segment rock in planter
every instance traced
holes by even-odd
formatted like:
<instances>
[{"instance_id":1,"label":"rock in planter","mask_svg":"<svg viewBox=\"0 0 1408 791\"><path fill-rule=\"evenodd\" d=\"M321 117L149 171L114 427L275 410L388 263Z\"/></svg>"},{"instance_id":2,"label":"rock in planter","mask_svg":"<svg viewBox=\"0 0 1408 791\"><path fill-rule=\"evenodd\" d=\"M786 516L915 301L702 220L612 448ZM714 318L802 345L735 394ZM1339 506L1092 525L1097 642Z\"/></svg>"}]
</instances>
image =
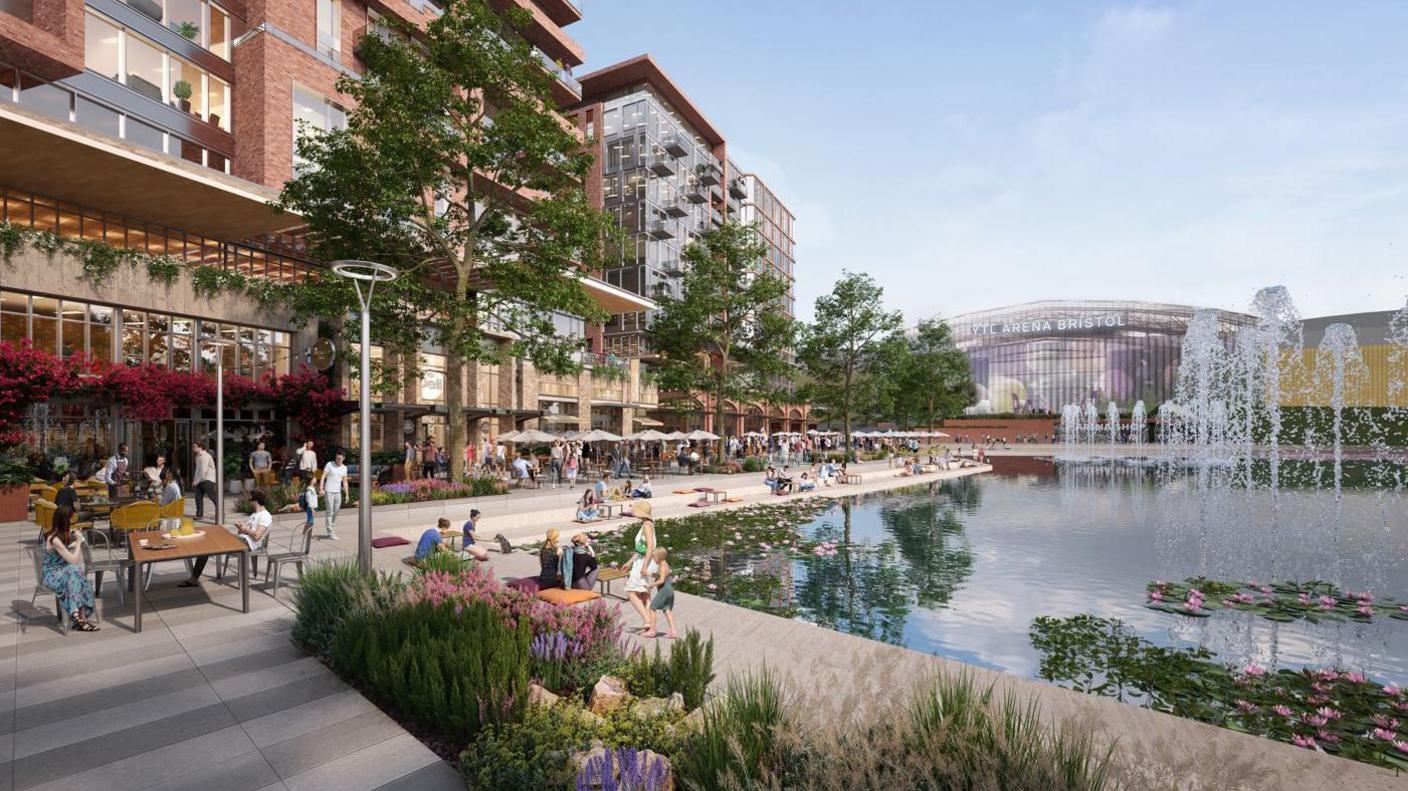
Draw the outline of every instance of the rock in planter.
<instances>
[{"instance_id":1,"label":"rock in planter","mask_svg":"<svg viewBox=\"0 0 1408 791\"><path fill-rule=\"evenodd\" d=\"M597 714L605 715L627 703L631 698L624 680L611 676L602 676L592 690L589 707L590 711Z\"/></svg>"},{"instance_id":2,"label":"rock in planter","mask_svg":"<svg viewBox=\"0 0 1408 791\"><path fill-rule=\"evenodd\" d=\"M577 769L577 789L627 788L633 791L670 791L674 788L672 766L667 758L652 751L626 747L609 750L598 744L591 749L573 756L573 766Z\"/></svg>"},{"instance_id":3,"label":"rock in planter","mask_svg":"<svg viewBox=\"0 0 1408 791\"><path fill-rule=\"evenodd\" d=\"M551 707L560 701L560 697L543 687L535 683L529 685L528 696L528 702L529 706L538 707Z\"/></svg>"},{"instance_id":4,"label":"rock in planter","mask_svg":"<svg viewBox=\"0 0 1408 791\"><path fill-rule=\"evenodd\" d=\"M678 692L673 694L668 698L661 698L655 697L642 699L631 705L631 714L637 718L646 719L669 713L683 714L684 710L684 703L682 695Z\"/></svg>"}]
</instances>

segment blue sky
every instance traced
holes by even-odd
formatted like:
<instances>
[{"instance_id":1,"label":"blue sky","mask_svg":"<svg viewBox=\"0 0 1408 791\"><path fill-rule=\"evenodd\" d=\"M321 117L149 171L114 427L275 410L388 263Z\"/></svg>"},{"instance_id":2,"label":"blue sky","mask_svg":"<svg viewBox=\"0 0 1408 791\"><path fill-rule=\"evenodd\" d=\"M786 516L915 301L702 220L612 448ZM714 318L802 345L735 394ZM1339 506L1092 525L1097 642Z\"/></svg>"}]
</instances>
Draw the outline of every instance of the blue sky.
<instances>
[{"instance_id":1,"label":"blue sky","mask_svg":"<svg viewBox=\"0 0 1408 791\"><path fill-rule=\"evenodd\" d=\"M582 73L649 51L729 139L731 156L764 177L797 214L799 312L805 316L844 268L871 272L909 321L1043 298L1145 298L1243 310L1261 285L1285 284L1305 316L1402 307L1408 286L1408 2L972 3L883 0L585 0L583 21L568 29L588 51Z\"/></svg>"}]
</instances>

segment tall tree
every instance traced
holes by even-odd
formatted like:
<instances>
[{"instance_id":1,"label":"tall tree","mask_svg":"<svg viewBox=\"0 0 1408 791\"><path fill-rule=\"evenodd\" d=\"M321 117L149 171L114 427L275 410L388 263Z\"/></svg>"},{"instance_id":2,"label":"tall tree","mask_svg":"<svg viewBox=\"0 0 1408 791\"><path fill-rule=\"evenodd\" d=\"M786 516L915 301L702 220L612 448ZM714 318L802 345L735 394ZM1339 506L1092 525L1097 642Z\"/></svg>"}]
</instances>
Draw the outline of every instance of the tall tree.
<instances>
[{"instance_id":1,"label":"tall tree","mask_svg":"<svg viewBox=\"0 0 1408 791\"><path fill-rule=\"evenodd\" d=\"M875 408L880 415L905 427L931 426L941 418L961 414L964 408L972 403L976 391L967 357L954 343L950 329L946 322L936 319L922 321L913 333L896 332L884 341L874 359L873 378L877 385Z\"/></svg>"},{"instance_id":2,"label":"tall tree","mask_svg":"<svg viewBox=\"0 0 1408 791\"><path fill-rule=\"evenodd\" d=\"M649 341L660 354L659 379L661 392L677 404L692 398L691 393L702 391L711 395L715 430L722 438L725 399L742 402L778 396L775 381L793 371L783 354L795 344L795 322L777 307L786 293L786 283L760 265L767 250L752 227L730 222L699 237L682 252L685 265L680 299L664 298L650 328Z\"/></svg>"},{"instance_id":3,"label":"tall tree","mask_svg":"<svg viewBox=\"0 0 1408 791\"><path fill-rule=\"evenodd\" d=\"M883 337L899 329L903 320L899 311L885 311L882 306L883 290L868 274L844 271L831 292L818 298L815 304L814 321L804 332L799 358L809 378L809 390L814 402L822 404L828 412L842 420L845 452L850 453L852 419L859 405L857 388Z\"/></svg>"},{"instance_id":4,"label":"tall tree","mask_svg":"<svg viewBox=\"0 0 1408 791\"><path fill-rule=\"evenodd\" d=\"M576 370L580 340L556 334L552 315L562 311L595 320L604 317L576 280L576 269L597 269L611 220L591 206L582 186L592 159L571 127L553 111L550 76L522 32L531 22L530 14L514 6L500 12L483 0L451 0L422 33L404 29L404 36L363 37L357 50L367 69L361 80L343 76L337 88L355 103L344 129L301 136L297 152L305 164L285 187L279 203L308 222L313 253L323 259L369 259L398 266L403 277L380 293L374 313L377 340L401 352L413 376L420 345L427 340L444 348L451 475L462 473L461 448L466 441L464 375L469 365L526 358L543 371L562 374ZM327 277L304 290L303 311L343 316L356 305L346 284Z\"/></svg>"}]
</instances>

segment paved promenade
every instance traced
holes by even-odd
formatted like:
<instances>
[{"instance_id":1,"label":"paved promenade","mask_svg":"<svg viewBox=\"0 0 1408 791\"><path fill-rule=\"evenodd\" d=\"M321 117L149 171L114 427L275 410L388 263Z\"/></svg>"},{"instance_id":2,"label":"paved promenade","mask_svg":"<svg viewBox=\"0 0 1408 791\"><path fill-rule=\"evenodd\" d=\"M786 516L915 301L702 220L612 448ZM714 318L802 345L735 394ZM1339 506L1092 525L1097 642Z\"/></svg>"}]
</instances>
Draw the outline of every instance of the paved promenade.
<instances>
[{"instance_id":1,"label":"paved promenade","mask_svg":"<svg viewBox=\"0 0 1408 791\"><path fill-rule=\"evenodd\" d=\"M238 588L208 580L202 590L175 588L183 566L174 562L157 571L140 635L131 632L131 604L118 604L114 583L104 583L102 632L61 636L50 610L22 630L12 611L0 634L6 671L0 671L0 789L335 789L342 790L463 788L452 767L287 640L292 616L284 589L276 603L261 586L252 590L250 615L240 614ZM1040 700L1048 715L1073 718L1116 742L1124 761L1151 769L1149 787L1174 787L1159 780L1196 776L1215 789L1238 777L1247 788L1384 790L1408 788L1408 779L1367 766L1077 693L689 595L677 594L680 623L714 635L718 678L767 666L819 698L841 716L862 706L897 705L916 682L939 673L962 672ZM503 532L517 544L537 539L551 525L567 531L578 487L483 499L486 533ZM663 517L698 512L687 505L698 495L673 495L669 490L686 485L725 488L750 502L769 501L759 474L657 480L656 515ZM16 607L27 610L35 576L21 541L32 535L32 525L0 525L0 581ZM442 514L461 522L473 505L464 502L375 518L376 534L415 537ZM982 472L982 468L900 479L882 462L858 466L865 482L833 491L851 494ZM316 541L314 553L328 558L355 552L356 511L343 514L338 541ZM529 552L491 555L491 566L501 577L536 573L536 560ZM409 546L374 551L376 567L396 571ZM627 626L636 617L623 606Z\"/></svg>"}]
</instances>

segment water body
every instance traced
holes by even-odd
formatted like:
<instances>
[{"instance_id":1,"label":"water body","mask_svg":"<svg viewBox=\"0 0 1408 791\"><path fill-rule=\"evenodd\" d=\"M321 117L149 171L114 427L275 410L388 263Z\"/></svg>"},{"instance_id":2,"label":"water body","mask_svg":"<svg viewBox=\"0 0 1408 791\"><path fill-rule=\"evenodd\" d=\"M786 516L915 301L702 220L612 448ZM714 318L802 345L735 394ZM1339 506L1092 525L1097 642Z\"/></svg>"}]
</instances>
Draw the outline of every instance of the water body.
<instances>
[{"instance_id":1,"label":"water body","mask_svg":"<svg viewBox=\"0 0 1408 791\"><path fill-rule=\"evenodd\" d=\"M749 560L732 572L783 572L781 593L804 621L998 670L1036 678L1040 656L1028 640L1033 618L1088 613L1121 619L1157 645L1204 646L1229 663L1257 662L1270 667L1335 666L1360 671L1383 681L1408 685L1408 622L1379 618L1373 623L1273 623L1251 613L1223 610L1200 620L1145 609L1145 585L1154 579L1176 580L1198 573L1233 579L1269 581L1273 560L1283 579L1337 578L1345 589L1370 589L1408 604L1408 520L1402 498L1371 488L1345 488L1338 500L1315 488L1281 489L1274 504L1269 491L1240 491L1237 508L1225 513L1231 521L1209 535L1189 529L1208 517L1206 494L1185 476L1130 464L1072 465L1023 458L1003 472L852 498L838 503L801 529L809 539L838 541L837 554L781 563L778 556ZM1273 505L1308 526L1269 551L1267 533L1236 523L1256 524Z\"/></svg>"}]
</instances>

